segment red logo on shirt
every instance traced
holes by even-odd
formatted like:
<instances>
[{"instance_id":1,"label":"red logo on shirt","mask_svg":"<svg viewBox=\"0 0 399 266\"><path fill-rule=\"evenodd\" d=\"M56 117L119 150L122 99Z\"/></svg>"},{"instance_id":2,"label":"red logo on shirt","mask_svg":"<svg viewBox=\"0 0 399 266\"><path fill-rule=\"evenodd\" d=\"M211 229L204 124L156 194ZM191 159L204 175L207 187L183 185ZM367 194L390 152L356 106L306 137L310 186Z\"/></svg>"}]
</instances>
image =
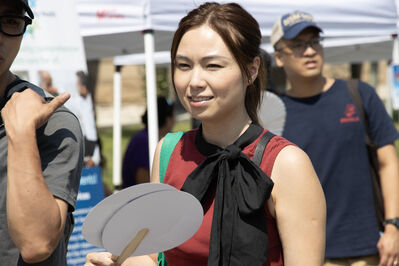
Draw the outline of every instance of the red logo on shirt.
<instances>
[{"instance_id":1,"label":"red logo on shirt","mask_svg":"<svg viewBox=\"0 0 399 266\"><path fill-rule=\"evenodd\" d=\"M345 115L346 116L340 119L340 123L358 122L361 119L357 116L353 116L356 114L356 109L354 104L348 104L347 103L346 108L344 113Z\"/></svg>"}]
</instances>

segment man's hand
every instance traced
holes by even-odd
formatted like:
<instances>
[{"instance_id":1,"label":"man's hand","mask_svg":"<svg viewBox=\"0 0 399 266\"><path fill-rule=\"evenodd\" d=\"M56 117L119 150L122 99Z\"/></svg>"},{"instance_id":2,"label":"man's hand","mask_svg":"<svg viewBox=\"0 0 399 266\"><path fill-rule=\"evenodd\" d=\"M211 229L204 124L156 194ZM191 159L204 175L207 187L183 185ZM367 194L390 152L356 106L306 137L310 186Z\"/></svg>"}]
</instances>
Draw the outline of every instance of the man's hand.
<instances>
[{"instance_id":1,"label":"man's hand","mask_svg":"<svg viewBox=\"0 0 399 266\"><path fill-rule=\"evenodd\" d=\"M399 265L399 230L393 225L388 224L387 226L386 224L385 230L383 235L378 242L377 247L378 248L380 257L380 261L379 266L392 266Z\"/></svg>"},{"instance_id":2,"label":"man's hand","mask_svg":"<svg viewBox=\"0 0 399 266\"><path fill-rule=\"evenodd\" d=\"M95 164L92 158L93 157L85 157L84 159L84 163L85 167L91 168L89 167L95 167Z\"/></svg>"},{"instance_id":3,"label":"man's hand","mask_svg":"<svg viewBox=\"0 0 399 266\"><path fill-rule=\"evenodd\" d=\"M31 89L27 89L20 93L18 92L14 93L1 112L1 114L7 133L22 133L28 130L34 130L45 124L53 113L69 99L70 95L69 93L64 93L54 98L51 102L47 103L44 98L39 95Z\"/></svg>"}]
</instances>

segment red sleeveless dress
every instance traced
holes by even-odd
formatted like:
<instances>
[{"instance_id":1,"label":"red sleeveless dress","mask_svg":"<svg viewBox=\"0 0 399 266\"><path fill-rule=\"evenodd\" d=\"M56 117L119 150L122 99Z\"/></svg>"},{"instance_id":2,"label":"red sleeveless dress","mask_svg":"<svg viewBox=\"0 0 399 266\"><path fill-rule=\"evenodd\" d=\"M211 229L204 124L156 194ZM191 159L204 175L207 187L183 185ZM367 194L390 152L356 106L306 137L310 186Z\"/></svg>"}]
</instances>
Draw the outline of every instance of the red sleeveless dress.
<instances>
[{"instance_id":1,"label":"red sleeveless dress","mask_svg":"<svg viewBox=\"0 0 399 266\"><path fill-rule=\"evenodd\" d=\"M204 216L202 224L194 236L181 245L164 253L169 266L203 265L207 265L211 229L214 206L214 197L209 208L204 210ZM193 130L186 133L178 142L170 158L163 183L171 185L180 190L184 183L187 177L206 157L199 152L195 145L195 136L199 130ZM265 208L267 223L267 230L269 241L269 254L267 262L263 265L272 266L278 266L283 265L283 253L275 219L271 216L266 204ZM281 137L275 136L269 142L264 153L260 167L269 177L272 171L275 159L280 151L285 147L293 144ZM258 137L255 141L243 149L242 152L252 159L257 145L261 137ZM263 133L268 132L265 129Z\"/></svg>"}]
</instances>

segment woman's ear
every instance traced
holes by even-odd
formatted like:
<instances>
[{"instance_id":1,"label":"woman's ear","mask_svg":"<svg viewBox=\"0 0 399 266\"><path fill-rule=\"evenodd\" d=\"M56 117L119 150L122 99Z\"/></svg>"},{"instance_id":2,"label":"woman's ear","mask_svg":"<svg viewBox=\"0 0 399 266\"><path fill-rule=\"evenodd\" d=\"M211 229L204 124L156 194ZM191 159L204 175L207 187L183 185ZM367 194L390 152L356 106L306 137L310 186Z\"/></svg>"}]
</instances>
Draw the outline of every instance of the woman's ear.
<instances>
[{"instance_id":1,"label":"woman's ear","mask_svg":"<svg viewBox=\"0 0 399 266\"><path fill-rule=\"evenodd\" d=\"M253 60L249 67L249 71L251 76L251 81L250 79L249 84L253 83L257 77L260 65L260 60L261 60L259 56L256 56Z\"/></svg>"}]
</instances>

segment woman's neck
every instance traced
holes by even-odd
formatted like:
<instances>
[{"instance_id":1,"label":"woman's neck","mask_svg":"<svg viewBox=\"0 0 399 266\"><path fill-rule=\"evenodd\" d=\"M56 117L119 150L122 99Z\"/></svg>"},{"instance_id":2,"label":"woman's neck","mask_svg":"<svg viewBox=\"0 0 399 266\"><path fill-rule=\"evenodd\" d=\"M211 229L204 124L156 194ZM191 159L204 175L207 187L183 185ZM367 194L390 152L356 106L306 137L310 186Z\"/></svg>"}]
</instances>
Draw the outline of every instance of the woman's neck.
<instances>
[{"instance_id":1,"label":"woman's neck","mask_svg":"<svg viewBox=\"0 0 399 266\"><path fill-rule=\"evenodd\" d=\"M242 116L235 119L224 119L221 121L216 122L212 121L202 121L202 130L203 136L207 142L224 148L233 143L243 134L252 122L250 118L245 111L245 115Z\"/></svg>"}]
</instances>

